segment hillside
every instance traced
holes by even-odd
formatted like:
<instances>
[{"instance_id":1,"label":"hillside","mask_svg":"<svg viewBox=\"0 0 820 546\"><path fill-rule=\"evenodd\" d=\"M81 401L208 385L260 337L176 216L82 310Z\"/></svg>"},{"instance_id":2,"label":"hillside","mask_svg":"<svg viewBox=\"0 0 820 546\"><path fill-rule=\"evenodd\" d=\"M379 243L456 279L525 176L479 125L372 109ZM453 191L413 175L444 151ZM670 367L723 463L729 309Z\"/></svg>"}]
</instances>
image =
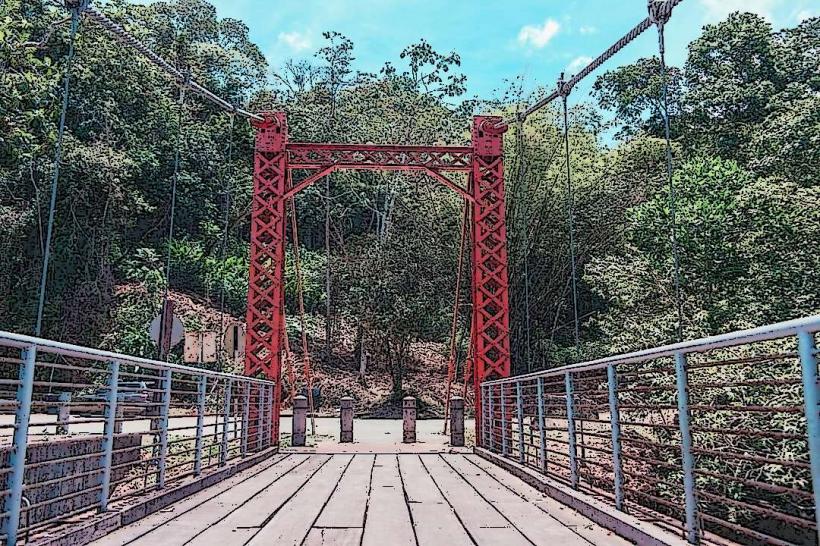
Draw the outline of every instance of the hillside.
<instances>
[{"instance_id":1,"label":"hillside","mask_svg":"<svg viewBox=\"0 0 820 546\"><path fill-rule=\"evenodd\" d=\"M345 396L355 397L357 414L366 417L401 417L401 401L392 397L392 384L389 370L382 363L372 360L363 379L359 374L359 365L354 356L353 337L349 331L341 331L334 346L332 359L329 364L323 355L324 343L323 328L310 328L318 322L310 317L308 332L315 386L322 390L318 414L333 414L338 411L339 399ZM443 416L446 386L447 364L445 356L446 346L441 343L412 343L409 358L404 369L404 394L417 396L419 417ZM175 314L179 316L188 331L218 331L221 323L243 322L245 318L226 313L223 318L218 308L211 306L205 298L172 290L169 295L175 305ZM296 358L295 367L298 389L303 389L299 323L290 317L288 323L291 348ZM137 283L118 286L116 293L121 306L136 300L147 300L146 287ZM240 358L233 362L226 362L222 370L242 373L244 361ZM181 345L174 350L174 360L181 360ZM283 372L286 395L289 388L286 368ZM460 382L454 389L463 389Z\"/></svg>"}]
</instances>

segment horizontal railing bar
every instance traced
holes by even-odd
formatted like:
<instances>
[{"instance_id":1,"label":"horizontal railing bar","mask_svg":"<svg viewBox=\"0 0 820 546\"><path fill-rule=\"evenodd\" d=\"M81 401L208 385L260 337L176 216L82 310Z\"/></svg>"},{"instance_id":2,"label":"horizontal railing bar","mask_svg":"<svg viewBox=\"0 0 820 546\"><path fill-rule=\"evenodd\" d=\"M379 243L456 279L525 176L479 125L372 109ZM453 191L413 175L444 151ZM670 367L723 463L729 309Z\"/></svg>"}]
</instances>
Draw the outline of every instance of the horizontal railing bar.
<instances>
[{"instance_id":1,"label":"horizontal railing bar","mask_svg":"<svg viewBox=\"0 0 820 546\"><path fill-rule=\"evenodd\" d=\"M771 484L737 476L733 476L723 473L710 471L696 468L693 473L718 479L734 481L749 487L753 487L777 494L785 494L803 497L809 499L813 499L813 493L789 487Z\"/></svg>"},{"instance_id":2,"label":"horizontal railing bar","mask_svg":"<svg viewBox=\"0 0 820 546\"><path fill-rule=\"evenodd\" d=\"M133 364L159 370L169 369L173 372L187 373L196 376L204 376L227 379L235 381L272 386L273 382L249 377L230 374L209 370L185 366L91 348L4 331L0 331L0 346L12 347L20 349L36 346L38 351L48 354L54 354L103 362L117 361L121 364Z\"/></svg>"},{"instance_id":3,"label":"horizontal railing bar","mask_svg":"<svg viewBox=\"0 0 820 546\"><path fill-rule=\"evenodd\" d=\"M727 521L707 513L702 513L701 518L705 521L707 521L760 541L764 544L775 546L795 546L792 542L783 541L764 533L747 528Z\"/></svg>"},{"instance_id":4,"label":"horizontal railing bar","mask_svg":"<svg viewBox=\"0 0 820 546\"><path fill-rule=\"evenodd\" d=\"M711 499L718 503L723 503L732 505L776 519L788 524L807 529L817 529L814 521L782 513L765 507L734 499L721 495L715 495L706 491L701 490L697 493L702 497L707 499Z\"/></svg>"},{"instance_id":5,"label":"horizontal railing bar","mask_svg":"<svg viewBox=\"0 0 820 546\"><path fill-rule=\"evenodd\" d=\"M820 314L807 317L719 335L707 337L609 357L513 377L482 382L482 385L491 386L513 383L520 381L564 374L568 372L575 373L602 369L610 365L633 364L664 357L669 357L679 353L687 354L694 353L701 353L717 349L771 340L794 335L800 332L820 332Z\"/></svg>"},{"instance_id":6,"label":"horizontal railing bar","mask_svg":"<svg viewBox=\"0 0 820 546\"><path fill-rule=\"evenodd\" d=\"M628 489L624 493L640 496L651 500L669 508L682 511L684 510L684 507L666 499L647 493L643 491Z\"/></svg>"},{"instance_id":7,"label":"horizontal railing bar","mask_svg":"<svg viewBox=\"0 0 820 546\"><path fill-rule=\"evenodd\" d=\"M756 462L764 464L772 464L806 469L810 469L810 464L807 462L793 461L782 459L774 459L766 457L724 451L720 451L697 447L693 447L692 452L698 454L711 455L716 457L737 459L752 462Z\"/></svg>"}]
</instances>

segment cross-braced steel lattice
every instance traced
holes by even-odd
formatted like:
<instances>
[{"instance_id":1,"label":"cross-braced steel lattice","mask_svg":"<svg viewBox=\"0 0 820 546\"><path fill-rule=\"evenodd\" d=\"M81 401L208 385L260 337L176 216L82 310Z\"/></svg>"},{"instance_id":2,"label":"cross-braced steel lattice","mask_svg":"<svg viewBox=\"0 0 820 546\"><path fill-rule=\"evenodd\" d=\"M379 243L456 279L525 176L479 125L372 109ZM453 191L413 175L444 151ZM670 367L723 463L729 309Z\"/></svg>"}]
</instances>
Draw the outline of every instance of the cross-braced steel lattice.
<instances>
[{"instance_id":1,"label":"cross-braced steel lattice","mask_svg":"<svg viewBox=\"0 0 820 546\"><path fill-rule=\"evenodd\" d=\"M507 128L498 117L477 116L474 120L471 147L290 143L287 139L287 121L284 113L266 113L263 121L252 121L257 130L254 166L254 190L251 225L250 280L248 299L245 374L262 375L276 382L273 404L273 442L278 440L281 397L281 364L284 328L283 297L283 270L285 251L285 202L303 189L335 171L344 169L413 171L427 174L456 192L470 204L472 212L472 282L473 322L471 344L477 422L481 419L480 382L509 376L511 368L509 342L509 308L503 165L503 135ZM463 187L446 176L447 172L462 172L468 174L469 187ZM288 185L292 170L310 171L308 176L292 187Z\"/></svg>"}]
</instances>

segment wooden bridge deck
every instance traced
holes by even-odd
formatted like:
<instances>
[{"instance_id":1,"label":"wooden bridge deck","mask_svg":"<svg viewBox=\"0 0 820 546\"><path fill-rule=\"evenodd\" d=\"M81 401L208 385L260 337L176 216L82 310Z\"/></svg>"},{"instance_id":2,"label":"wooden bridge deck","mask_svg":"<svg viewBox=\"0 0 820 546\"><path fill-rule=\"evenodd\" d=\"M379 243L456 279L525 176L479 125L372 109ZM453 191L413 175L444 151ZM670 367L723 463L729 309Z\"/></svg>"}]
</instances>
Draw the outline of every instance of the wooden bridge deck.
<instances>
[{"instance_id":1,"label":"wooden bridge deck","mask_svg":"<svg viewBox=\"0 0 820 546\"><path fill-rule=\"evenodd\" d=\"M417 545L468 544L488 545L627 544L622 540L490 463L472 454L280 454L265 463L179 502L168 509L116 531L93 544L98 546L129 545L307 545Z\"/></svg>"}]
</instances>

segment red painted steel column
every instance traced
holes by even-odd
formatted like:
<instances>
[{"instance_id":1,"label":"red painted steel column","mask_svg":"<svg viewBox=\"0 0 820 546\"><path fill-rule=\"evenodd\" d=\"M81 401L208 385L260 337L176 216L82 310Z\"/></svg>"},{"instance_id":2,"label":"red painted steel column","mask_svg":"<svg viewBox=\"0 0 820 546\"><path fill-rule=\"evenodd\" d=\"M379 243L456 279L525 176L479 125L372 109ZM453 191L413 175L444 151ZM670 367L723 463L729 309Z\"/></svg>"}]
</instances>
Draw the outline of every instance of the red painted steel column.
<instances>
[{"instance_id":1,"label":"red painted steel column","mask_svg":"<svg viewBox=\"0 0 820 546\"><path fill-rule=\"evenodd\" d=\"M498 116L475 116L472 133L473 157L472 163L473 223L472 250L473 254L472 291L474 331L471 341L473 352L476 431L477 442L481 442L481 428L482 406L480 384L484 380L510 376L511 367L509 328L509 294L503 158L503 135L507 128Z\"/></svg>"},{"instance_id":2,"label":"red painted steel column","mask_svg":"<svg viewBox=\"0 0 820 546\"><path fill-rule=\"evenodd\" d=\"M282 338L284 329L283 296L283 275L285 232L285 204L283 196L286 190L287 168L287 121L284 113L266 113L262 122L251 122L257 130L254 160L254 188L251 215L251 237L245 366L245 375L261 375L275 382L272 418L272 444L278 445L281 396L281 372Z\"/></svg>"}]
</instances>

